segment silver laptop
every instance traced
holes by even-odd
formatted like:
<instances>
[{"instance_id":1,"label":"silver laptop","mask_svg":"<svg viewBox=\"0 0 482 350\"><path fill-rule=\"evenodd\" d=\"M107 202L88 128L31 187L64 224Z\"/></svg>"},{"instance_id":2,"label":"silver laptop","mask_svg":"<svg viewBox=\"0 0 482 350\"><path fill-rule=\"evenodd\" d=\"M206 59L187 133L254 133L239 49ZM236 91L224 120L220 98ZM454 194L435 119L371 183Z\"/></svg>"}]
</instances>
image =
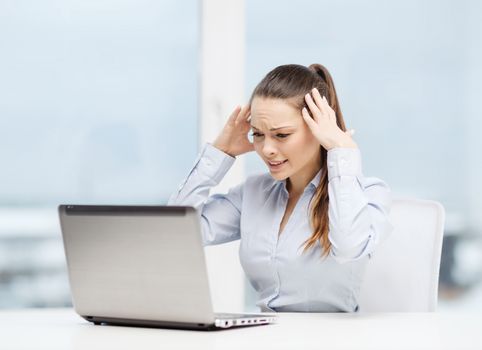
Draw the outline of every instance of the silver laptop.
<instances>
[{"instance_id":1,"label":"silver laptop","mask_svg":"<svg viewBox=\"0 0 482 350\"><path fill-rule=\"evenodd\" d=\"M76 313L95 324L108 324L210 330L241 326L249 326L273 323L276 319L276 314L221 314L213 312L202 240L199 215L194 208L187 206L135 206L59 205L59 214L73 303Z\"/></svg>"}]
</instances>

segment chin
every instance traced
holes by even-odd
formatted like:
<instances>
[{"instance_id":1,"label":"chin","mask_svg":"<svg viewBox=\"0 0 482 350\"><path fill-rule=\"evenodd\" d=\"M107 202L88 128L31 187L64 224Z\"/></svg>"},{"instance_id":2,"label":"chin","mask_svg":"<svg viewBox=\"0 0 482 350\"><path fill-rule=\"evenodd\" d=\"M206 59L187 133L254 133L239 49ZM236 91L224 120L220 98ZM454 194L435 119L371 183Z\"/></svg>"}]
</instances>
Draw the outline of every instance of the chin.
<instances>
[{"instance_id":1,"label":"chin","mask_svg":"<svg viewBox=\"0 0 482 350\"><path fill-rule=\"evenodd\" d=\"M287 174L283 172L284 173L276 173L270 172L270 175L276 180L281 181L286 179L290 176L288 175Z\"/></svg>"}]
</instances>

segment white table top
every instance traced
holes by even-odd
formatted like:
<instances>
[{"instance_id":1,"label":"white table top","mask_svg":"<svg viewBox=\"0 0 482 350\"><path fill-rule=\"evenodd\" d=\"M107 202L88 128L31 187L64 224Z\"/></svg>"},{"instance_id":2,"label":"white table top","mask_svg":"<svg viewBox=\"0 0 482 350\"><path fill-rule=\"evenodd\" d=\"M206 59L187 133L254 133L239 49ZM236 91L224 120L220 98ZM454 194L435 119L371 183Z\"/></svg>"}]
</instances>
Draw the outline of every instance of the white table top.
<instances>
[{"instance_id":1,"label":"white table top","mask_svg":"<svg viewBox=\"0 0 482 350\"><path fill-rule=\"evenodd\" d=\"M292 350L323 349L384 349L448 349L452 350L473 349L482 349L482 314L423 313L366 313L352 314L280 313L278 324L210 332L111 326L94 326L76 315L72 309L31 309L15 311L11 310L0 311L0 349L64 349L130 349L241 349L245 350L262 349L288 349Z\"/></svg>"}]
</instances>

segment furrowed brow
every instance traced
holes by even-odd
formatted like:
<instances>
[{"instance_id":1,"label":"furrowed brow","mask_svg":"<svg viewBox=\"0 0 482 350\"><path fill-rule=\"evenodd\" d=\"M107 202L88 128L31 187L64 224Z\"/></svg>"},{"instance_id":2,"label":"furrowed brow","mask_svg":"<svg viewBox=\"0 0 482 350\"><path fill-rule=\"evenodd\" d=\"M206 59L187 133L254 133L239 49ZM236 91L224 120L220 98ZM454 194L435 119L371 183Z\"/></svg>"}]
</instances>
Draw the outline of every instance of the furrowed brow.
<instances>
[{"instance_id":1,"label":"furrowed brow","mask_svg":"<svg viewBox=\"0 0 482 350\"><path fill-rule=\"evenodd\" d=\"M270 131L273 131L286 128L294 128L294 126L291 126L287 125L289 126L284 126L275 128L271 128ZM252 128L258 130L259 130L259 129L252 125L251 126Z\"/></svg>"}]
</instances>

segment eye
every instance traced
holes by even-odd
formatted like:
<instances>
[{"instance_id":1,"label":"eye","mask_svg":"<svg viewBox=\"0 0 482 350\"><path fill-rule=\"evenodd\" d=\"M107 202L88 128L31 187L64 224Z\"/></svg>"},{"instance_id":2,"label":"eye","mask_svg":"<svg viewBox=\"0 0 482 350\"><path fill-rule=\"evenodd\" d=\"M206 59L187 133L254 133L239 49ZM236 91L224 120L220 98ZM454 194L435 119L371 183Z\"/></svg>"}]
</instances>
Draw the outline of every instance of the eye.
<instances>
[{"instance_id":1,"label":"eye","mask_svg":"<svg viewBox=\"0 0 482 350\"><path fill-rule=\"evenodd\" d=\"M254 137L260 137L264 135L258 132L252 132L251 136L252 135Z\"/></svg>"},{"instance_id":2,"label":"eye","mask_svg":"<svg viewBox=\"0 0 482 350\"><path fill-rule=\"evenodd\" d=\"M285 138L289 136L291 134L277 134L276 136L280 138Z\"/></svg>"}]
</instances>

